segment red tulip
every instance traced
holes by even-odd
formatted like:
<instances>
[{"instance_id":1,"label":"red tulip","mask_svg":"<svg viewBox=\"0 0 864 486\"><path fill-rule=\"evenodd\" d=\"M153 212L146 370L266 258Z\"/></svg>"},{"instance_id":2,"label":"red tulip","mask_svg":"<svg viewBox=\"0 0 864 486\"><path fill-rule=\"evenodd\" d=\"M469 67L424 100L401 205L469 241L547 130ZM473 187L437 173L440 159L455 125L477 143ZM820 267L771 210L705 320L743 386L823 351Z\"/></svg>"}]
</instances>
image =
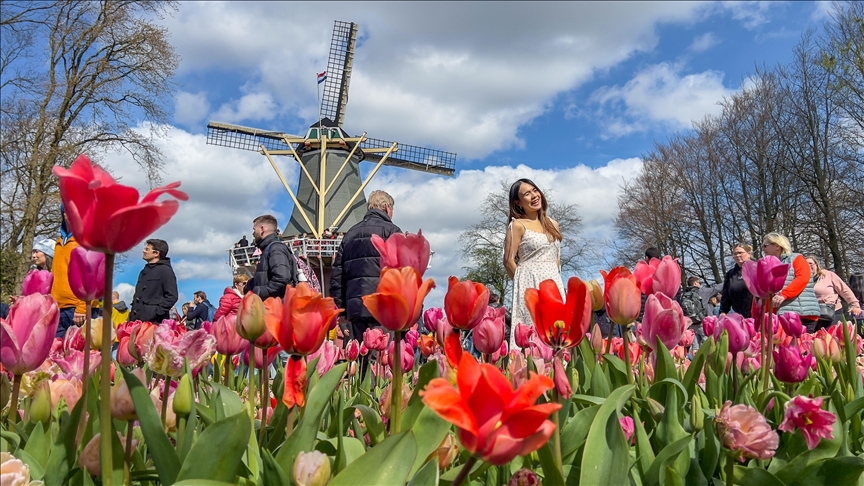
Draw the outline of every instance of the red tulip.
<instances>
[{"instance_id":1,"label":"red tulip","mask_svg":"<svg viewBox=\"0 0 864 486\"><path fill-rule=\"evenodd\" d=\"M789 264L784 264L775 256L768 255L756 261L749 260L742 265L742 277L747 287L751 294L763 300L783 289L789 270Z\"/></svg>"},{"instance_id":2,"label":"red tulip","mask_svg":"<svg viewBox=\"0 0 864 486\"><path fill-rule=\"evenodd\" d=\"M436 332L437 326L438 321L444 317L444 312L442 308L438 307L433 307L426 310L423 315L424 320L424 324L427 331L432 333Z\"/></svg>"},{"instance_id":3,"label":"red tulip","mask_svg":"<svg viewBox=\"0 0 864 486\"><path fill-rule=\"evenodd\" d=\"M649 347L656 350L656 340L658 337L669 350L678 343L685 330L686 324L683 312L679 304L662 292L657 292L649 295L646 301L642 327L643 335Z\"/></svg>"},{"instance_id":4,"label":"red tulip","mask_svg":"<svg viewBox=\"0 0 864 486\"><path fill-rule=\"evenodd\" d=\"M549 346L556 349L571 348L577 345L583 339L589 328L591 320L592 308L591 296L587 285L577 277L571 277L568 282L566 302L562 297L556 283L552 280L541 281L539 289L528 288L525 293L525 303L534 321L538 337Z\"/></svg>"},{"instance_id":5,"label":"red tulip","mask_svg":"<svg viewBox=\"0 0 864 486\"><path fill-rule=\"evenodd\" d=\"M50 296L53 283L53 275L50 271L34 269L29 272L22 282L22 295L25 296L36 293Z\"/></svg>"},{"instance_id":6,"label":"red tulip","mask_svg":"<svg viewBox=\"0 0 864 486\"><path fill-rule=\"evenodd\" d=\"M63 201L71 232L76 236L76 241L85 248L105 253L122 253L130 250L163 225L178 211L179 203L173 200L156 202L162 194L168 194L179 200L187 200L188 196L177 189L179 182L152 190L139 202L139 192L134 188L116 183L112 176L97 165L93 165L85 155L80 155L68 169L58 166L53 168L53 172L59 179L60 194Z\"/></svg>"},{"instance_id":7,"label":"red tulip","mask_svg":"<svg viewBox=\"0 0 864 486\"><path fill-rule=\"evenodd\" d=\"M248 343L245 339L236 332L236 314L229 314L219 318L212 326L210 332L216 340L216 351L223 355L230 356L241 352Z\"/></svg>"},{"instance_id":8,"label":"red tulip","mask_svg":"<svg viewBox=\"0 0 864 486\"><path fill-rule=\"evenodd\" d=\"M424 299L435 285L433 279L422 280L421 275L413 267L403 267L401 268L386 268L381 271L381 275L377 290L374 294L363 296L363 302L370 313L381 325L392 331L406 331L420 319Z\"/></svg>"},{"instance_id":9,"label":"red tulip","mask_svg":"<svg viewBox=\"0 0 864 486\"><path fill-rule=\"evenodd\" d=\"M477 350L485 354L492 354L499 350L504 339L505 333L505 317L506 309L503 307L494 308L489 306L480 322L473 330L473 341Z\"/></svg>"},{"instance_id":10,"label":"red tulip","mask_svg":"<svg viewBox=\"0 0 864 486\"><path fill-rule=\"evenodd\" d=\"M86 302L103 298L104 292L105 266L105 254L97 251L91 251L79 246L72 250L69 265L68 274L70 287L75 296Z\"/></svg>"},{"instance_id":11,"label":"red tulip","mask_svg":"<svg viewBox=\"0 0 864 486\"><path fill-rule=\"evenodd\" d=\"M681 285L681 272L678 263L671 256L665 255L662 260L653 258L647 263L644 261L639 261L634 270L634 276L639 284L641 292L647 295L651 295L658 292L664 293L668 296L672 296L676 295Z\"/></svg>"},{"instance_id":12,"label":"red tulip","mask_svg":"<svg viewBox=\"0 0 864 486\"><path fill-rule=\"evenodd\" d=\"M349 361L353 361L357 360L360 354L360 345L358 341L353 339L348 342L346 349L346 357Z\"/></svg>"},{"instance_id":13,"label":"red tulip","mask_svg":"<svg viewBox=\"0 0 864 486\"><path fill-rule=\"evenodd\" d=\"M444 300L444 308L450 325L454 328L464 330L473 329L483 317L489 300L489 292L485 285L468 280L460 282L457 277L451 276L449 280L448 290Z\"/></svg>"},{"instance_id":14,"label":"red tulip","mask_svg":"<svg viewBox=\"0 0 864 486\"><path fill-rule=\"evenodd\" d=\"M419 339L418 346L420 350L422 355L427 358L433 354L435 350L435 339L430 335L426 334L422 334Z\"/></svg>"},{"instance_id":15,"label":"red tulip","mask_svg":"<svg viewBox=\"0 0 864 486\"><path fill-rule=\"evenodd\" d=\"M7 320L0 320L0 362L6 370L16 375L21 375L37 368L45 361L52 346L60 317L58 305L51 296L36 293L18 298L11 308Z\"/></svg>"},{"instance_id":16,"label":"red tulip","mask_svg":"<svg viewBox=\"0 0 864 486\"><path fill-rule=\"evenodd\" d=\"M322 344L327 334L330 322L337 317L341 309L337 309L332 298L325 298L319 293L312 291L306 282L302 282L296 287L287 287L284 303L280 303L278 299L267 299L268 310L266 323L267 329L287 353L297 355L308 355L314 353ZM281 309L281 319L274 319L270 316L278 315Z\"/></svg>"},{"instance_id":17,"label":"red tulip","mask_svg":"<svg viewBox=\"0 0 864 486\"><path fill-rule=\"evenodd\" d=\"M634 322L638 316L641 309L641 300L640 291L635 277L626 267L618 266L607 273L601 270L605 283L604 297L609 318L614 322L623 326L628 326Z\"/></svg>"},{"instance_id":18,"label":"red tulip","mask_svg":"<svg viewBox=\"0 0 864 486\"><path fill-rule=\"evenodd\" d=\"M387 347L389 340L389 334L378 328L370 328L364 331L363 340L365 345L368 349L378 351L384 351Z\"/></svg>"},{"instance_id":19,"label":"red tulip","mask_svg":"<svg viewBox=\"0 0 864 486\"><path fill-rule=\"evenodd\" d=\"M451 326L448 319L444 317L437 323L436 339L443 349L448 363L451 367L455 367L460 362L463 350L460 338L460 333Z\"/></svg>"},{"instance_id":20,"label":"red tulip","mask_svg":"<svg viewBox=\"0 0 864 486\"><path fill-rule=\"evenodd\" d=\"M381 255L380 263L381 269L390 268L395 269L405 267L412 267L421 278L427 269L430 257L430 244L422 235L422 230L418 230L418 234L403 233L394 233L385 241L378 235L373 234L371 238L372 243Z\"/></svg>"},{"instance_id":21,"label":"red tulip","mask_svg":"<svg viewBox=\"0 0 864 486\"><path fill-rule=\"evenodd\" d=\"M527 383L514 391L504 374L496 367L490 364L479 364L469 353L464 353L459 364L456 378L458 390L445 378L434 378L420 394L424 403L443 419L457 426L460 441L468 452L493 465L504 465L517 456L529 454L543 446L549 440L556 426L548 417L560 409L561 405L556 403L534 404L542 394L554 386L550 378L532 373Z\"/></svg>"}]
</instances>

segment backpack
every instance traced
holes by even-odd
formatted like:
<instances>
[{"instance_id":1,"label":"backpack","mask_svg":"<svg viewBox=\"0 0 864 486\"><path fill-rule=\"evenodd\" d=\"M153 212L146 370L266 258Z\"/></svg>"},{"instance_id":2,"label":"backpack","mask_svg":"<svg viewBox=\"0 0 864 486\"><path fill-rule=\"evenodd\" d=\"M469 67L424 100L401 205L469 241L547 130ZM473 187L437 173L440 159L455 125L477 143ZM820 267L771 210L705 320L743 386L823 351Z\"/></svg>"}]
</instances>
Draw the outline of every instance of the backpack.
<instances>
[{"instance_id":1,"label":"backpack","mask_svg":"<svg viewBox=\"0 0 864 486\"><path fill-rule=\"evenodd\" d=\"M700 324L705 316L705 310L701 298L696 290L688 290L681 295L681 307L684 315L690 318L693 324Z\"/></svg>"},{"instance_id":2,"label":"backpack","mask_svg":"<svg viewBox=\"0 0 864 486\"><path fill-rule=\"evenodd\" d=\"M295 263L297 265L298 283L305 281L314 292L321 293L321 286L316 275L306 262L296 255L294 255Z\"/></svg>"},{"instance_id":3,"label":"backpack","mask_svg":"<svg viewBox=\"0 0 864 486\"><path fill-rule=\"evenodd\" d=\"M203 304L207 307L208 311L208 315L207 320L212 323L216 312L218 308L215 307L207 301L204 301Z\"/></svg>"}]
</instances>

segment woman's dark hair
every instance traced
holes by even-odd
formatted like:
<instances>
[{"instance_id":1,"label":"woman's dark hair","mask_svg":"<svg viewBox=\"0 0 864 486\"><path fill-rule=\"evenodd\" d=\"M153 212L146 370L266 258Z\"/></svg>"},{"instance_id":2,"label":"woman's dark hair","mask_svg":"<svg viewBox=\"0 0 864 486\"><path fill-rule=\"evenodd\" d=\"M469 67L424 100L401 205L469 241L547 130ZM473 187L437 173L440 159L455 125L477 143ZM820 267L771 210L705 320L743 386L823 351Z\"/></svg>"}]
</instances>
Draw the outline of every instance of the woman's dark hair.
<instances>
[{"instance_id":1,"label":"woman's dark hair","mask_svg":"<svg viewBox=\"0 0 864 486\"><path fill-rule=\"evenodd\" d=\"M509 191L509 210L511 219L520 219L525 217L524 209L518 206L520 186L524 183L538 189L541 199L541 208L539 216L539 220L543 228L545 233L555 240L560 241L564 238L559 230L546 215L548 207L547 201L544 194L535 183L528 179L522 178L512 184Z\"/></svg>"}]
</instances>

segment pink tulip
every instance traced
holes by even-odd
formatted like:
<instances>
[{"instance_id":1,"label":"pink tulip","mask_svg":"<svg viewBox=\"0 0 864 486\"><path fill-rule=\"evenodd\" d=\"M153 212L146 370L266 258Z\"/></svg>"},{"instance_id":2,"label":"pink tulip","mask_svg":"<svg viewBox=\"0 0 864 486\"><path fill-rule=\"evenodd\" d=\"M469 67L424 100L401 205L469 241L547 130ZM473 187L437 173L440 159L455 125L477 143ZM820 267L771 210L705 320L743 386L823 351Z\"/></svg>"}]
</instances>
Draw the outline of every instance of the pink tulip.
<instances>
[{"instance_id":1,"label":"pink tulip","mask_svg":"<svg viewBox=\"0 0 864 486\"><path fill-rule=\"evenodd\" d=\"M749 260L742 265L742 277L750 293L756 297L763 300L780 291L784 286L789 270L789 264L784 264L775 256L768 255L756 261Z\"/></svg>"},{"instance_id":2,"label":"pink tulip","mask_svg":"<svg viewBox=\"0 0 864 486\"><path fill-rule=\"evenodd\" d=\"M63 378L56 378L48 382L51 396L51 404L52 408L56 407L59 403L61 398L64 399L70 411L73 409L81 397L83 390L83 385L79 377Z\"/></svg>"},{"instance_id":3,"label":"pink tulip","mask_svg":"<svg viewBox=\"0 0 864 486\"><path fill-rule=\"evenodd\" d=\"M145 357L147 364L154 372L176 378L183 372L185 358L188 362L190 369L195 370L200 368L209 361L216 350L216 339L201 329L185 333L181 335L176 334L170 326L163 323L156 329L153 342Z\"/></svg>"},{"instance_id":4,"label":"pink tulip","mask_svg":"<svg viewBox=\"0 0 864 486\"><path fill-rule=\"evenodd\" d=\"M713 315L711 316L707 316L703 318L702 325L703 329L703 333L706 337L709 336L713 336L716 324L718 317Z\"/></svg>"},{"instance_id":5,"label":"pink tulip","mask_svg":"<svg viewBox=\"0 0 864 486\"><path fill-rule=\"evenodd\" d=\"M625 416L621 418L620 417L619 422L623 431L625 435L626 440L630 443L635 442L634 431L635 433L635 423L632 417L628 416Z\"/></svg>"},{"instance_id":6,"label":"pink tulip","mask_svg":"<svg viewBox=\"0 0 864 486\"><path fill-rule=\"evenodd\" d=\"M362 353L361 346L357 340L352 339L348 343L346 347L346 357L349 361L353 361L357 360Z\"/></svg>"},{"instance_id":7,"label":"pink tulip","mask_svg":"<svg viewBox=\"0 0 864 486\"><path fill-rule=\"evenodd\" d=\"M130 344L132 342L129 336L126 336L119 338L116 359L119 364L126 367L131 366L137 363L138 359L130 353ZM132 345L134 348L134 343Z\"/></svg>"},{"instance_id":8,"label":"pink tulip","mask_svg":"<svg viewBox=\"0 0 864 486\"><path fill-rule=\"evenodd\" d=\"M69 264L68 275L70 287L75 296L86 302L103 298L104 292L105 266L105 254L97 251L91 251L79 246L72 250Z\"/></svg>"},{"instance_id":9,"label":"pink tulip","mask_svg":"<svg viewBox=\"0 0 864 486\"><path fill-rule=\"evenodd\" d=\"M864 349L864 339L857 335L855 328L852 323L847 323L846 325L850 341L853 342L854 354L856 355L860 355ZM844 342L842 323L838 323L828 328L827 332L833 336L837 341L840 347L844 346Z\"/></svg>"},{"instance_id":10,"label":"pink tulip","mask_svg":"<svg viewBox=\"0 0 864 486\"><path fill-rule=\"evenodd\" d=\"M215 348L218 353L228 356L231 356L240 353L248 345L248 341L238 334L236 330L236 314L229 314L219 318L216 322L212 324L209 334L215 338L216 344Z\"/></svg>"},{"instance_id":11,"label":"pink tulip","mask_svg":"<svg viewBox=\"0 0 864 486\"><path fill-rule=\"evenodd\" d=\"M320 378L323 377L334 365L339 356L339 348L331 341L325 341L320 348L316 351L308 356L307 360L310 364L317 356L318 360L316 366L316 370Z\"/></svg>"},{"instance_id":12,"label":"pink tulip","mask_svg":"<svg viewBox=\"0 0 864 486\"><path fill-rule=\"evenodd\" d=\"M653 258L648 262L642 261L638 262L634 270L634 275L643 294L650 295L659 292L672 296L676 295L681 285L681 271L677 261L667 254L662 260Z\"/></svg>"},{"instance_id":13,"label":"pink tulip","mask_svg":"<svg viewBox=\"0 0 864 486\"><path fill-rule=\"evenodd\" d=\"M412 329L406 332L404 338L406 343L413 348L416 348L419 340L419 333L416 329Z\"/></svg>"},{"instance_id":14,"label":"pink tulip","mask_svg":"<svg viewBox=\"0 0 864 486\"><path fill-rule=\"evenodd\" d=\"M718 413L715 419L718 437L722 445L728 449L742 454L739 460L744 461L744 457L766 460L773 457L779 444L779 437L764 417L754 408L743 404L733 405L731 401L727 401Z\"/></svg>"},{"instance_id":15,"label":"pink tulip","mask_svg":"<svg viewBox=\"0 0 864 486\"><path fill-rule=\"evenodd\" d=\"M831 361L835 363L839 363L845 358L841 349L841 345L838 340L824 329L820 329L812 340L811 342L812 354L817 357Z\"/></svg>"},{"instance_id":16,"label":"pink tulip","mask_svg":"<svg viewBox=\"0 0 864 486\"><path fill-rule=\"evenodd\" d=\"M492 354L499 350L504 339L505 331L505 315L506 309L503 307L494 308L488 306L483 318L473 331L473 341L477 350L485 354Z\"/></svg>"},{"instance_id":17,"label":"pink tulip","mask_svg":"<svg viewBox=\"0 0 864 486\"><path fill-rule=\"evenodd\" d=\"M76 350L70 350L67 355L62 358L54 359L54 363L61 369L61 373L57 373L56 377L60 378L69 379L74 378L83 379L84 363L84 352ZM89 363L88 376L93 376L96 370L99 366L101 362L101 356L100 351L90 351L90 358Z\"/></svg>"},{"instance_id":18,"label":"pink tulip","mask_svg":"<svg viewBox=\"0 0 864 486\"><path fill-rule=\"evenodd\" d=\"M798 383L803 381L807 377L808 371L816 361L812 355L803 356L797 344L785 346L778 346L774 351L775 368L774 373L778 380L788 383Z\"/></svg>"},{"instance_id":19,"label":"pink tulip","mask_svg":"<svg viewBox=\"0 0 864 486\"><path fill-rule=\"evenodd\" d=\"M449 321L445 315L442 319L440 319L436 325L436 340L441 347L445 346L445 340L448 335L453 333L454 329L450 326Z\"/></svg>"},{"instance_id":20,"label":"pink tulip","mask_svg":"<svg viewBox=\"0 0 864 486\"><path fill-rule=\"evenodd\" d=\"M282 350L281 346L276 346L265 349L260 348L256 346L254 352L255 367L259 369L270 366L278 355ZM249 367L249 348L248 344L240 355L242 358L242 362Z\"/></svg>"},{"instance_id":21,"label":"pink tulip","mask_svg":"<svg viewBox=\"0 0 864 486\"><path fill-rule=\"evenodd\" d=\"M401 364L403 372L407 372L413 369L415 361L415 353L412 347L403 342L401 347L402 357ZM386 355L386 363L388 367L393 368L394 343L392 341L389 345Z\"/></svg>"},{"instance_id":22,"label":"pink tulip","mask_svg":"<svg viewBox=\"0 0 864 486\"><path fill-rule=\"evenodd\" d=\"M369 348L366 346L365 342L363 343L361 343L360 347L359 352L361 356L367 356L369 352Z\"/></svg>"},{"instance_id":23,"label":"pink tulip","mask_svg":"<svg viewBox=\"0 0 864 486\"><path fill-rule=\"evenodd\" d=\"M22 295L25 296L36 293L50 296L53 283L53 275L50 271L34 269L30 271L24 279L22 285Z\"/></svg>"},{"instance_id":24,"label":"pink tulip","mask_svg":"<svg viewBox=\"0 0 864 486\"><path fill-rule=\"evenodd\" d=\"M563 365L560 359L556 357L554 360L553 367L554 370L553 375L554 385L557 392L562 398L568 399L572 394L573 390L569 378L566 373Z\"/></svg>"},{"instance_id":25,"label":"pink tulip","mask_svg":"<svg viewBox=\"0 0 864 486\"><path fill-rule=\"evenodd\" d=\"M786 312L779 316L779 321L785 333L793 337L798 338L804 333L805 329L801 321L799 314L792 312Z\"/></svg>"},{"instance_id":26,"label":"pink tulip","mask_svg":"<svg viewBox=\"0 0 864 486\"><path fill-rule=\"evenodd\" d=\"M695 338L695 333L692 329L688 329L683 333L679 343L680 345L686 348L691 346Z\"/></svg>"},{"instance_id":27,"label":"pink tulip","mask_svg":"<svg viewBox=\"0 0 864 486\"><path fill-rule=\"evenodd\" d=\"M756 328L756 323L755 319L751 317L752 318L744 318L744 321L743 321L748 333L751 338L760 332Z\"/></svg>"},{"instance_id":28,"label":"pink tulip","mask_svg":"<svg viewBox=\"0 0 864 486\"><path fill-rule=\"evenodd\" d=\"M516 324L514 331L514 338L515 344L519 347L524 349L530 346L532 336L535 335L535 331L534 327L520 322Z\"/></svg>"},{"instance_id":29,"label":"pink tulip","mask_svg":"<svg viewBox=\"0 0 864 486\"><path fill-rule=\"evenodd\" d=\"M750 345L750 338L744 324L744 318L739 314L726 314L718 318L715 326L713 336L718 342L724 330L728 333L729 352L733 354L740 352Z\"/></svg>"},{"instance_id":30,"label":"pink tulip","mask_svg":"<svg viewBox=\"0 0 864 486\"><path fill-rule=\"evenodd\" d=\"M384 351L387 347L389 340L389 335L380 328L370 328L365 331L363 337L363 341L368 349L378 351Z\"/></svg>"},{"instance_id":31,"label":"pink tulip","mask_svg":"<svg viewBox=\"0 0 864 486\"><path fill-rule=\"evenodd\" d=\"M508 354L508 345L506 340L502 340L501 346L496 352L492 354L491 358L491 362L496 363L500 359Z\"/></svg>"},{"instance_id":32,"label":"pink tulip","mask_svg":"<svg viewBox=\"0 0 864 486\"><path fill-rule=\"evenodd\" d=\"M84 351L85 343L85 333L83 327L73 325L68 328L64 337L63 346L64 352L68 353L72 350Z\"/></svg>"},{"instance_id":33,"label":"pink tulip","mask_svg":"<svg viewBox=\"0 0 864 486\"><path fill-rule=\"evenodd\" d=\"M648 346L656 350L656 339L659 338L668 349L675 346L681 338L686 326L682 309L677 302L661 292L655 292L647 297L642 324L642 331Z\"/></svg>"},{"instance_id":34,"label":"pink tulip","mask_svg":"<svg viewBox=\"0 0 864 486\"><path fill-rule=\"evenodd\" d=\"M595 323L590 334L589 340L591 347L594 352L601 355L605 348L604 344L604 340L602 336L602 332L598 324Z\"/></svg>"},{"instance_id":35,"label":"pink tulip","mask_svg":"<svg viewBox=\"0 0 864 486\"><path fill-rule=\"evenodd\" d=\"M797 429L801 430L808 448L812 450L818 445L820 438L833 439L833 426L837 417L829 411L820 409L824 400L820 397L810 398L798 395L787 401L784 420L777 429L791 433Z\"/></svg>"},{"instance_id":36,"label":"pink tulip","mask_svg":"<svg viewBox=\"0 0 864 486\"><path fill-rule=\"evenodd\" d=\"M413 267L421 278L428 267L430 256L430 244L422 235L422 229L416 235L409 233L394 233L385 241L378 235L372 235L372 243L381 255L381 269L390 268Z\"/></svg>"},{"instance_id":37,"label":"pink tulip","mask_svg":"<svg viewBox=\"0 0 864 486\"><path fill-rule=\"evenodd\" d=\"M554 354L554 350L543 342L535 333L530 339L528 347L532 356L541 359L546 362L548 362L552 360Z\"/></svg>"},{"instance_id":38,"label":"pink tulip","mask_svg":"<svg viewBox=\"0 0 864 486\"><path fill-rule=\"evenodd\" d=\"M46 359L53 343L60 317L58 306L51 296L36 293L20 297L13 305L6 320L0 320L0 362L6 370L16 375L20 375L38 368Z\"/></svg>"},{"instance_id":39,"label":"pink tulip","mask_svg":"<svg viewBox=\"0 0 864 486\"><path fill-rule=\"evenodd\" d=\"M440 319L444 318L444 313L443 308L437 307L433 307L426 310L423 314L424 324L428 332L434 333L437 328L437 324Z\"/></svg>"}]
</instances>

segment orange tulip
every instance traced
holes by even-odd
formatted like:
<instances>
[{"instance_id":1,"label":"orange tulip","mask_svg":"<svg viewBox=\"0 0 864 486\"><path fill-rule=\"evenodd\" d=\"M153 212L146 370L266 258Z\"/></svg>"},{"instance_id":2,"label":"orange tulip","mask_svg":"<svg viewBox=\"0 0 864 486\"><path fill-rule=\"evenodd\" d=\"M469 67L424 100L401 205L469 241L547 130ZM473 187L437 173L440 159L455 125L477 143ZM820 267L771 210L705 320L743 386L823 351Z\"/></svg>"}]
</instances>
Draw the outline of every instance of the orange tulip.
<instances>
[{"instance_id":1,"label":"orange tulip","mask_svg":"<svg viewBox=\"0 0 864 486\"><path fill-rule=\"evenodd\" d=\"M444 308L451 326L456 329L467 330L473 329L483 319L489 299L489 292L485 285L468 280L460 282L456 276L450 276L448 290L444 300Z\"/></svg>"},{"instance_id":2,"label":"orange tulip","mask_svg":"<svg viewBox=\"0 0 864 486\"><path fill-rule=\"evenodd\" d=\"M634 322L638 316L641 309L641 292L634 276L626 267L620 266L611 270L608 274L601 270L605 283L605 289L604 296L608 315L611 320L620 325L626 326Z\"/></svg>"},{"instance_id":3,"label":"orange tulip","mask_svg":"<svg viewBox=\"0 0 864 486\"><path fill-rule=\"evenodd\" d=\"M548 417L562 406L556 403L534 404L539 397L554 386L549 377L532 374L526 383L514 391L504 374L496 367L490 364L480 364L468 353L463 353L457 372L458 390L444 378L434 378L420 394L424 403L445 420L456 425L461 443L470 453L493 465L503 465L520 455L525 455L537 450L547 442L554 431L555 425Z\"/></svg>"},{"instance_id":4,"label":"orange tulip","mask_svg":"<svg viewBox=\"0 0 864 486\"><path fill-rule=\"evenodd\" d=\"M381 276L376 293L362 297L364 304L374 318L383 326L392 331L405 331L418 322L422 311L424 299L435 285L433 279L428 279L424 282L416 270L411 267L403 267L399 268L386 268L381 271Z\"/></svg>"},{"instance_id":5,"label":"orange tulip","mask_svg":"<svg viewBox=\"0 0 864 486\"><path fill-rule=\"evenodd\" d=\"M571 348L577 345L583 339L589 328L591 321L591 297L587 285L577 277L571 277L568 282L566 302L562 298L557 285L553 280L546 280L541 282L538 289L530 288L525 291L525 303L531 315L536 327L538 336L544 343L553 348Z\"/></svg>"}]
</instances>

